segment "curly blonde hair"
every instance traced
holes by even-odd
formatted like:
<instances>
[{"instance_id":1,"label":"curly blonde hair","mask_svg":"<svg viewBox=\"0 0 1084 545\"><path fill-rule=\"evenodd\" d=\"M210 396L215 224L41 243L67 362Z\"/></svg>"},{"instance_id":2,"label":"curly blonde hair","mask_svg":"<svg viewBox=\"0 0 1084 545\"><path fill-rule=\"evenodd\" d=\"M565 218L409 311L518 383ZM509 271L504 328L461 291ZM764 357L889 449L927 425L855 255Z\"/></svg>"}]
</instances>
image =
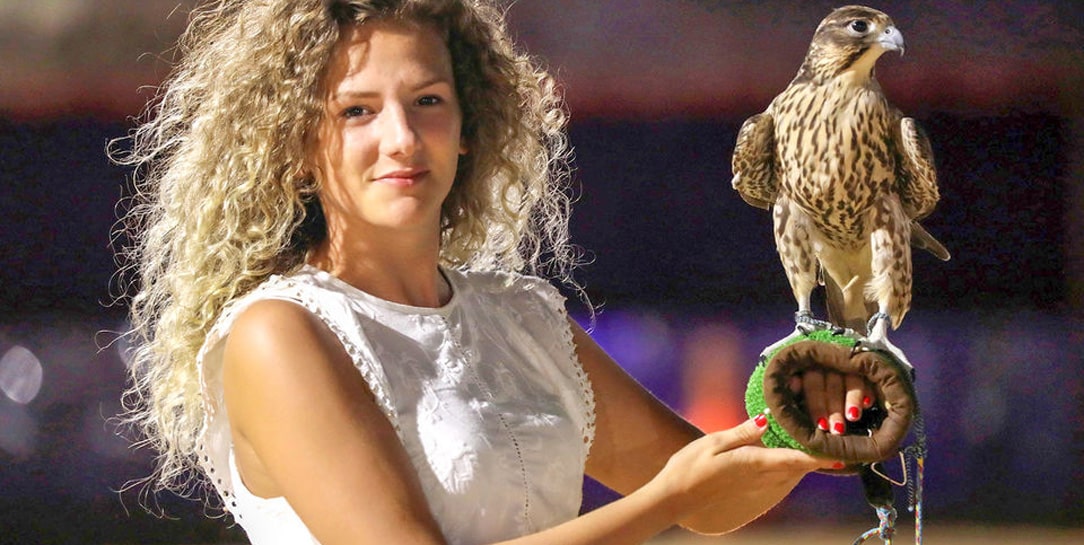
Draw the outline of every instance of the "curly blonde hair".
<instances>
[{"instance_id":1,"label":"curly blonde hair","mask_svg":"<svg viewBox=\"0 0 1084 545\"><path fill-rule=\"evenodd\" d=\"M452 56L455 81L463 112L463 138L468 148L442 212L441 264L455 268L515 270L550 276L574 286L570 275L579 255L568 239L570 149L565 134L567 116L553 80L534 60L515 49L505 30L501 8L483 0L217 0L197 6L177 46L179 60L134 131L111 145L110 154L116 162L133 167L134 192L116 236L128 242L120 251L120 279L137 287L129 302L134 350L124 418L158 454L153 489L188 493L201 480L195 462L196 441L205 416L196 359L204 338L228 302L248 292L273 274L291 272L302 265L308 251L326 236L317 191L321 180L307 167L309 147L324 110L322 84L332 50L345 27L375 19L432 23L443 33Z\"/></svg>"}]
</instances>

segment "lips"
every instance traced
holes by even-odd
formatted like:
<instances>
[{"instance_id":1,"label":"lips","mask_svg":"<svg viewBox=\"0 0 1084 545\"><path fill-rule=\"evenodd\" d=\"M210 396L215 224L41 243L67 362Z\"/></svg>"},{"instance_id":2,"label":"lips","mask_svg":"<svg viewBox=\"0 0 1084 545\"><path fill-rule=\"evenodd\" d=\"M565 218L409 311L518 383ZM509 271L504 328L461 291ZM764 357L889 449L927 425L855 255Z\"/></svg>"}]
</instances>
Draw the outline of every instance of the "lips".
<instances>
[{"instance_id":1,"label":"lips","mask_svg":"<svg viewBox=\"0 0 1084 545\"><path fill-rule=\"evenodd\" d=\"M429 172L425 169L402 169L384 173L374 178L375 182L399 186L409 186L415 184L423 176Z\"/></svg>"}]
</instances>

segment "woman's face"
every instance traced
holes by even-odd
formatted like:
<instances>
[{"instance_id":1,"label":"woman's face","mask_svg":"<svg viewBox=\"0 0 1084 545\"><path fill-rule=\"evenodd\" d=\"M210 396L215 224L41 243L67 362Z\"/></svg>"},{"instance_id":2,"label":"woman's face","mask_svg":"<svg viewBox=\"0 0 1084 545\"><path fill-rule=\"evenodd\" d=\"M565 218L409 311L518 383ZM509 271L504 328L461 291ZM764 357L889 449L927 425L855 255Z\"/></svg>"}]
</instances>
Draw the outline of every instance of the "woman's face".
<instances>
[{"instance_id":1,"label":"woman's face","mask_svg":"<svg viewBox=\"0 0 1084 545\"><path fill-rule=\"evenodd\" d=\"M326 82L326 113L318 129L313 159L323 178L319 196L330 230L340 229L354 236L389 229L426 230L434 236L439 230L441 206L455 178L459 154L465 153L461 138L462 114L456 93L450 53L437 31L429 26L386 22L373 22L346 29L331 56Z\"/></svg>"}]
</instances>

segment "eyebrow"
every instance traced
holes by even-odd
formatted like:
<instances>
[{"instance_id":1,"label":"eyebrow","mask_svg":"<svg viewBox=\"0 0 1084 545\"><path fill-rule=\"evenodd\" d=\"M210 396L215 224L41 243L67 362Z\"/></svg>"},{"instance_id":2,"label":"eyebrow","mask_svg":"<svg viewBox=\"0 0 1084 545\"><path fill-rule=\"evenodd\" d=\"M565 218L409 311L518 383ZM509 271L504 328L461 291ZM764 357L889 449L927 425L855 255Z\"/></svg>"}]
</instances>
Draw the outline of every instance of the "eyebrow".
<instances>
[{"instance_id":1,"label":"eyebrow","mask_svg":"<svg viewBox=\"0 0 1084 545\"><path fill-rule=\"evenodd\" d=\"M381 93L374 91L367 91L351 89L344 89L346 90L337 91L332 94L332 99L337 100L348 98L371 98L379 95ZM412 91L417 91L435 85L442 84L446 84L454 89L454 85L448 77L442 76L435 76L425 80L409 89Z\"/></svg>"}]
</instances>

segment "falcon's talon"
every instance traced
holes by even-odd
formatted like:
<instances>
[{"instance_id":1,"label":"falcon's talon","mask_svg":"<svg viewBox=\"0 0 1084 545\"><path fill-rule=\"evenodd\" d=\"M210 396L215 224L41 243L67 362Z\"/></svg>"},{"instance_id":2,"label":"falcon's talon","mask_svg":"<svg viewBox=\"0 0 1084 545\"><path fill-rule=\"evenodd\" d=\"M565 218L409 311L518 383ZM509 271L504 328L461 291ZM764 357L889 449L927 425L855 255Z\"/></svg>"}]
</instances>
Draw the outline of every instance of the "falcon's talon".
<instances>
[{"instance_id":1,"label":"falcon's talon","mask_svg":"<svg viewBox=\"0 0 1084 545\"><path fill-rule=\"evenodd\" d=\"M891 317L887 313L881 312L877 312L872 315L867 323L867 331L873 331L878 322L883 320L885 321L889 321Z\"/></svg>"},{"instance_id":2,"label":"falcon's talon","mask_svg":"<svg viewBox=\"0 0 1084 545\"><path fill-rule=\"evenodd\" d=\"M863 343L863 350L884 352L894 357L908 372L913 373L914 368L907 358L903 351L894 345L885 338L873 339L867 338Z\"/></svg>"},{"instance_id":3,"label":"falcon's talon","mask_svg":"<svg viewBox=\"0 0 1084 545\"><path fill-rule=\"evenodd\" d=\"M815 318L812 312L808 311L799 311L794 314L794 319L797 327L803 330L804 333L809 333L813 331L831 329L835 326L829 322Z\"/></svg>"},{"instance_id":4,"label":"falcon's talon","mask_svg":"<svg viewBox=\"0 0 1084 545\"><path fill-rule=\"evenodd\" d=\"M801 330L801 328L796 327L794 332L766 348L762 353L762 357L763 361L760 363L766 363L767 359L764 355L772 353L778 349L792 342L795 338L799 338L807 334Z\"/></svg>"}]
</instances>

